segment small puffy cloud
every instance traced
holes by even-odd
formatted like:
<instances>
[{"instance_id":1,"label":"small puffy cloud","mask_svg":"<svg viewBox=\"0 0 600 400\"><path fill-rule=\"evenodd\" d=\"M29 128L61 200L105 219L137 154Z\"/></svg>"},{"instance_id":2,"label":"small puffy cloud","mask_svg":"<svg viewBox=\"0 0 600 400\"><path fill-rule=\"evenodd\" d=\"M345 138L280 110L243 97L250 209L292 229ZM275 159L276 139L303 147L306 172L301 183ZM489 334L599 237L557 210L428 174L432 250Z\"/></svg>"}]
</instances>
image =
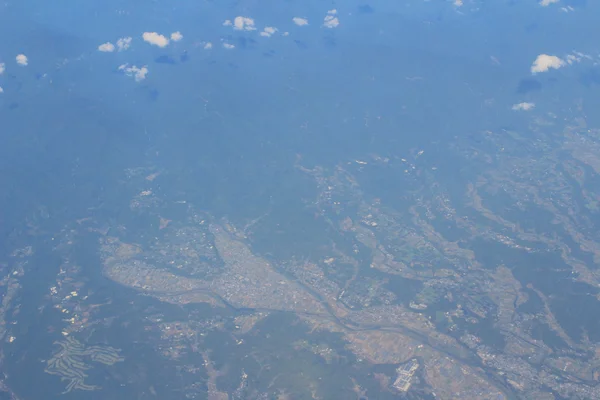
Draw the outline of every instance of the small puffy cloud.
<instances>
[{"instance_id":1,"label":"small puffy cloud","mask_svg":"<svg viewBox=\"0 0 600 400\"><path fill-rule=\"evenodd\" d=\"M231 26L234 24L231 22L232 21L228 19L224 21L222 25L225 26Z\"/></svg>"},{"instance_id":2,"label":"small puffy cloud","mask_svg":"<svg viewBox=\"0 0 600 400\"><path fill-rule=\"evenodd\" d=\"M299 26L303 26L308 25L308 20L305 18L299 17L295 17L292 19L295 24Z\"/></svg>"},{"instance_id":3,"label":"small puffy cloud","mask_svg":"<svg viewBox=\"0 0 600 400\"><path fill-rule=\"evenodd\" d=\"M98 46L98 50L102 52L112 52L115 50L115 46L111 43L109 42L107 42Z\"/></svg>"},{"instance_id":4,"label":"small puffy cloud","mask_svg":"<svg viewBox=\"0 0 600 400\"><path fill-rule=\"evenodd\" d=\"M183 35L178 31L177 32L173 32L170 37L172 41L177 42L183 39Z\"/></svg>"},{"instance_id":5,"label":"small puffy cloud","mask_svg":"<svg viewBox=\"0 0 600 400\"><path fill-rule=\"evenodd\" d=\"M323 26L327 28L334 28L338 26L339 24L339 20L338 18L331 15L325 16Z\"/></svg>"},{"instance_id":6,"label":"small puffy cloud","mask_svg":"<svg viewBox=\"0 0 600 400\"><path fill-rule=\"evenodd\" d=\"M558 0L542 0L538 3L542 6L549 6L550 4L557 3L560 1Z\"/></svg>"},{"instance_id":7,"label":"small puffy cloud","mask_svg":"<svg viewBox=\"0 0 600 400\"><path fill-rule=\"evenodd\" d=\"M235 47L235 45L227 43L223 43L223 47L226 49L234 49Z\"/></svg>"},{"instance_id":8,"label":"small puffy cloud","mask_svg":"<svg viewBox=\"0 0 600 400\"><path fill-rule=\"evenodd\" d=\"M211 42L206 42L208 43L205 43L203 47L205 50L209 50L212 49L213 45Z\"/></svg>"},{"instance_id":9,"label":"small puffy cloud","mask_svg":"<svg viewBox=\"0 0 600 400\"><path fill-rule=\"evenodd\" d=\"M255 25L255 23L253 19L248 17L237 16L234 20L233 25L234 29L237 30L242 30L251 31L256 30Z\"/></svg>"},{"instance_id":10,"label":"small puffy cloud","mask_svg":"<svg viewBox=\"0 0 600 400\"><path fill-rule=\"evenodd\" d=\"M455 7L459 7L463 6L463 0L454 0L453 4L454 4Z\"/></svg>"},{"instance_id":11,"label":"small puffy cloud","mask_svg":"<svg viewBox=\"0 0 600 400\"><path fill-rule=\"evenodd\" d=\"M147 67L145 66L144 66L140 68L136 66L129 66L128 64L124 64L118 67L119 70L124 72L127 76L133 76L136 82L139 82L145 79L149 71Z\"/></svg>"},{"instance_id":12,"label":"small puffy cloud","mask_svg":"<svg viewBox=\"0 0 600 400\"><path fill-rule=\"evenodd\" d=\"M4 90L1 86L0 89L0 94L4 92Z\"/></svg>"},{"instance_id":13,"label":"small puffy cloud","mask_svg":"<svg viewBox=\"0 0 600 400\"><path fill-rule=\"evenodd\" d=\"M4 73L5 71L5 65L4 63L0 63L0 75Z\"/></svg>"},{"instance_id":14,"label":"small puffy cloud","mask_svg":"<svg viewBox=\"0 0 600 400\"><path fill-rule=\"evenodd\" d=\"M132 41L132 37L124 37L117 40L117 45L118 51L124 51L128 49L131 45Z\"/></svg>"},{"instance_id":15,"label":"small puffy cloud","mask_svg":"<svg viewBox=\"0 0 600 400\"><path fill-rule=\"evenodd\" d=\"M558 69L564 66L565 62L559 57L545 54L540 54L536 59L531 67L531 72L534 74L547 71L550 69Z\"/></svg>"},{"instance_id":16,"label":"small puffy cloud","mask_svg":"<svg viewBox=\"0 0 600 400\"><path fill-rule=\"evenodd\" d=\"M266 37L270 37L278 31L278 29L274 27L265 27L263 31L261 32L260 33L261 36Z\"/></svg>"},{"instance_id":17,"label":"small puffy cloud","mask_svg":"<svg viewBox=\"0 0 600 400\"><path fill-rule=\"evenodd\" d=\"M515 104L512 106L512 110L519 111L528 111L533 109L534 107L535 109L535 104L530 102L523 102L521 103Z\"/></svg>"},{"instance_id":18,"label":"small puffy cloud","mask_svg":"<svg viewBox=\"0 0 600 400\"><path fill-rule=\"evenodd\" d=\"M27 66L28 64L28 58L27 56L23 54L20 54L16 56L16 60L17 64L23 66Z\"/></svg>"},{"instance_id":19,"label":"small puffy cloud","mask_svg":"<svg viewBox=\"0 0 600 400\"><path fill-rule=\"evenodd\" d=\"M151 44L162 48L166 47L169 43L169 39L168 39L163 35L159 34L156 32L144 32L142 36L144 41L145 41Z\"/></svg>"},{"instance_id":20,"label":"small puffy cloud","mask_svg":"<svg viewBox=\"0 0 600 400\"><path fill-rule=\"evenodd\" d=\"M337 9L333 9L328 11L326 17L325 15L323 26L327 28L334 28L338 26L339 24L339 19L336 17L337 13Z\"/></svg>"}]
</instances>

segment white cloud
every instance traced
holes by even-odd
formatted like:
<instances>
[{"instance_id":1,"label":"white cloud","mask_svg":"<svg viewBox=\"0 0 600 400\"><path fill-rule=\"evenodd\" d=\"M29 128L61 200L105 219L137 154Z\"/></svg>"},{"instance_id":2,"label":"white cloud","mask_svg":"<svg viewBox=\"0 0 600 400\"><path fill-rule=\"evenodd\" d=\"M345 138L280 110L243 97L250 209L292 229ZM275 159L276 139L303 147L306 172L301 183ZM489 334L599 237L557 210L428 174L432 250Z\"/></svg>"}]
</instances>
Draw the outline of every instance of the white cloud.
<instances>
[{"instance_id":1,"label":"white cloud","mask_svg":"<svg viewBox=\"0 0 600 400\"><path fill-rule=\"evenodd\" d=\"M308 20L305 18L299 17L295 17L292 19L295 24L299 26L303 26L308 25Z\"/></svg>"},{"instance_id":2,"label":"white cloud","mask_svg":"<svg viewBox=\"0 0 600 400\"><path fill-rule=\"evenodd\" d=\"M515 103L512 107L512 110L519 111L527 111L532 110L535 106L535 104L530 102L524 102L516 104Z\"/></svg>"},{"instance_id":3,"label":"white cloud","mask_svg":"<svg viewBox=\"0 0 600 400\"><path fill-rule=\"evenodd\" d=\"M204 44L203 48L206 50L212 49L213 45L211 42L208 42Z\"/></svg>"},{"instance_id":4,"label":"white cloud","mask_svg":"<svg viewBox=\"0 0 600 400\"><path fill-rule=\"evenodd\" d=\"M110 42L105 42L107 43L101 44L98 48L98 50L102 52L112 52L116 50L114 49L118 49L118 51L122 51L126 50L131 46L132 38L130 37L124 37L119 39L118 39L116 43L116 46Z\"/></svg>"},{"instance_id":5,"label":"white cloud","mask_svg":"<svg viewBox=\"0 0 600 400\"><path fill-rule=\"evenodd\" d=\"M581 61L581 58L574 55L567 55L566 60L566 62L570 65L571 65L575 62L577 62Z\"/></svg>"},{"instance_id":6,"label":"white cloud","mask_svg":"<svg viewBox=\"0 0 600 400\"><path fill-rule=\"evenodd\" d=\"M593 60L593 58L589 55L576 51L573 52L573 53L566 56L566 61L570 66L574 63L578 63L585 59L589 60Z\"/></svg>"},{"instance_id":7,"label":"white cloud","mask_svg":"<svg viewBox=\"0 0 600 400\"><path fill-rule=\"evenodd\" d=\"M248 17L237 16L234 20L233 25L235 30L242 30L251 31L256 30L255 25L255 23L253 19Z\"/></svg>"},{"instance_id":8,"label":"white cloud","mask_svg":"<svg viewBox=\"0 0 600 400\"><path fill-rule=\"evenodd\" d=\"M545 72L551 69L558 69L564 66L565 62L557 56L553 56L545 54L540 54L536 59L531 67L531 72L534 74L541 72Z\"/></svg>"},{"instance_id":9,"label":"white cloud","mask_svg":"<svg viewBox=\"0 0 600 400\"><path fill-rule=\"evenodd\" d=\"M453 3L455 7L459 7L463 6L463 1L461 0L455 0L454 3Z\"/></svg>"},{"instance_id":10,"label":"white cloud","mask_svg":"<svg viewBox=\"0 0 600 400\"><path fill-rule=\"evenodd\" d=\"M28 58L27 56L23 54L20 54L16 56L16 63L22 66L27 66L28 64Z\"/></svg>"},{"instance_id":11,"label":"white cloud","mask_svg":"<svg viewBox=\"0 0 600 400\"><path fill-rule=\"evenodd\" d=\"M144 32L142 36L144 41L145 41L151 44L162 48L167 46L169 43L169 39L168 39L163 35L159 34L156 32Z\"/></svg>"},{"instance_id":12,"label":"white cloud","mask_svg":"<svg viewBox=\"0 0 600 400\"><path fill-rule=\"evenodd\" d=\"M5 65L4 63L0 63L0 75L4 73L5 71Z\"/></svg>"},{"instance_id":13,"label":"white cloud","mask_svg":"<svg viewBox=\"0 0 600 400\"><path fill-rule=\"evenodd\" d=\"M231 26L233 25L231 21L231 20L228 19L224 21L222 25L225 26Z\"/></svg>"},{"instance_id":14,"label":"white cloud","mask_svg":"<svg viewBox=\"0 0 600 400\"><path fill-rule=\"evenodd\" d=\"M109 42L107 42L98 46L98 50L102 52L112 52L115 50L115 46L111 43Z\"/></svg>"},{"instance_id":15,"label":"white cloud","mask_svg":"<svg viewBox=\"0 0 600 400\"><path fill-rule=\"evenodd\" d=\"M171 35L171 40L175 42L177 42L183 39L183 35L178 31L177 32L173 32Z\"/></svg>"},{"instance_id":16,"label":"white cloud","mask_svg":"<svg viewBox=\"0 0 600 400\"><path fill-rule=\"evenodd\" d=\"M223 43L223 47L226 49L231 49L235 48L235 45L227 43Z\"/></svg>"},{"instance_id":17,"label":"white cloud","mask_svg":"<svg viewBox=\"0 0 600 400\"><path fill-rule=\"evenodd\" d=\"M145 66L144 66L140 68L136 66L131 66L131 68L128 64L124 64L118 67L118 69L122 71L128 76L133 76L136 82L139 82L145 79L149 71L147 67Z\"/></svg>"},{"instance_id":18,"label":"white cloud","mask_svg":"<svg viewBox=\"0 0 600 400\"><path fill-rule=\"evenodd\" d=\"M560 1L558 0L542 0L538 3L542 6L549 6L550 4L557 3Z\"/></svg>"},{"instance_id":19,"label":"white cloud","mask_svg":"<svg viewBox=\"0 0 600 400\"><path fill-rule=\"evenodd\" d=\"M337 9L333 9L328 11L326 17L325 15L323 26L329 28L334 28L338 26L339 24L339 19L335 16L337 13Z\"/></svg>"},{"instance_id":20,"label":"white cloud","mask_svg":"<svg viewBox=\"0 0 600 400\"><path fill-rule=\"evenodd\" d=\"M132 38L133 37L124 37L117 40L117 45L118 51L123 51L127 50L131 46Z\"/></svg>"},{"instance_id":21,"label":"white cloud","mask_svg":"<svg viewBox=\"0 0 600 400\"><path fill-rule=\"evenodd\" d=\"M327 28L334 28L338 26L339 24L339 19L336 17L328 15L328 16L325 17L324 21L323 26Z\"/></svg>"},{"instance_id":22,"label":"white cloud","mask_svg":"<svg viewBox=\"0 0 600 400\"><path fill-rule=\"evenodd\" d=\"M4 91L4 90L1 86L0 88L0 93L3 93Z\"/></svg>"},{"instance_id":23,"label":"white cloud","mask_svg":"<svg viewBox=\"0 0 600 400\"><path fill-rule=\"evenodd\" d=\"M277 28L273 27L265 27L263 31L259 34L264 37L269 37L276 33L278 30Z\"/></svg>"}]
</instances>

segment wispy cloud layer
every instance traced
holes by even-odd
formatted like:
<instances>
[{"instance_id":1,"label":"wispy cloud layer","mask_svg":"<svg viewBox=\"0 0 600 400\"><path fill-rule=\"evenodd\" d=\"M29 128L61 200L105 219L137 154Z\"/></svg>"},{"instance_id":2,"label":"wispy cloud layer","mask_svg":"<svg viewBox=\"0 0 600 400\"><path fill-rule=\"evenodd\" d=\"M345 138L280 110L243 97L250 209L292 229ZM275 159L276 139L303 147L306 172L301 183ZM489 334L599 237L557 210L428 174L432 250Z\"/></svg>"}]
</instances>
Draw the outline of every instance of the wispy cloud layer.
<instances>
[{"instance_id":1,"label":"wispy cloud layer","mask_svg":"<svg viewBox=\"0 0 600 400\"><path fill-rule=\"evenodd\" d=\"M512 110L519 111L528 111L533 109L534 107L535 109L535 104L530 102L523 102L521 103L515 104L512 106Z\"/></svg>"}]
</instances>

